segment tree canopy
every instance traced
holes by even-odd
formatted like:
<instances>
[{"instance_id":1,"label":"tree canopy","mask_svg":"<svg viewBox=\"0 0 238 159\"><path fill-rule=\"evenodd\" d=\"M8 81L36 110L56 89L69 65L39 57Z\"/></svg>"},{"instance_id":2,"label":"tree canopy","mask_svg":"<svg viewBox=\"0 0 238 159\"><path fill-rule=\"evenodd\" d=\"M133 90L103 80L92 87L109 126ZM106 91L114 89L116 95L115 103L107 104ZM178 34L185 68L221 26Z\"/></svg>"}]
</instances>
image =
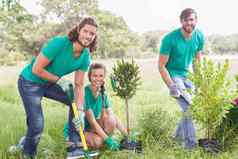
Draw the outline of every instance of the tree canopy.
<instances>
[{"instance_id":1,"label":"tree canopy","mask_svg":"<svg viewBox=\"0 0 238 159\"><path fill-rule=\"evenodd\" d=\"M0 65L5 63L10 60L15 62L19 60L27 60L30 56L38 53L43 43L53 36L57 35L66 34L75 25L79 22L82 17L91 16L95 18L99 25L99 43L98 48L94 56L101 58L120 57L143 57L152 55L159 52L158 50L161 38L166 31L155 30L157 31L151 31L141 34L132 31L123 18L114 14L109 11L99 9L98 4L98 0L69 0L65 1L59 0L43 0L39 1L39 7L43 8L41 14L33 15L26 10L21 4L21 0L0 0L0 30L1 28L0 37L0 54L2 58L0 61ZM236 35L226 36L214 35L207 38L206 52L213 52L223 54L228 52L230 53L234 53L238 52L238 36Z\"/></svg>"}]
</instances>

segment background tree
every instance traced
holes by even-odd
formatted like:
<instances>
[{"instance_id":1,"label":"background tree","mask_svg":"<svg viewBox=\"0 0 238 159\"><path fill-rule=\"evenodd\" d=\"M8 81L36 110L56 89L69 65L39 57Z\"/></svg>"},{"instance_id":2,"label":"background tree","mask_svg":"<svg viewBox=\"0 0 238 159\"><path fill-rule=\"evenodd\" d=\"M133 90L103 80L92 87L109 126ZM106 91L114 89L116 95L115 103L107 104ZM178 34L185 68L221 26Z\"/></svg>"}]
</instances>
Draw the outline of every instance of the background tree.
<instances>
[{"instance_id":1,"label":"background tree","mask_svg":"<svg viewBox=\"0 0 238 159\"><path fill-rule=\"evenodd\" d=\"M160 41L162 37L166 32L167 31L161 31L157 30L159 31L149 31L143 34L142 35L142 40L143 48L146 49L150 49L152 52L157 53L158 53L158 49L159 47Z\"/></svg>"},{"instance_id":2,"label":"background tree","mask_svg":"<svg viewBox=\"0 0 238 159\"><path fill-rule=\"evenodd\" d=\"M25 57L24 53L20 55L19 50L20 50L24 49L26 42L24 39L25 33L27 30L31 29L31 28L33 21L33 16L30 15L18 2L19 1L5 1L4 4L8 4L6 6L2 5L1 4L2 9L0 12L0 27L2 31L0 33L0 42L1 40L0 47L1 51L0 54L2 58L1 59L1 64L5 61L9 61L14 62L25 59Z\"/></svg>"}]
</instances>

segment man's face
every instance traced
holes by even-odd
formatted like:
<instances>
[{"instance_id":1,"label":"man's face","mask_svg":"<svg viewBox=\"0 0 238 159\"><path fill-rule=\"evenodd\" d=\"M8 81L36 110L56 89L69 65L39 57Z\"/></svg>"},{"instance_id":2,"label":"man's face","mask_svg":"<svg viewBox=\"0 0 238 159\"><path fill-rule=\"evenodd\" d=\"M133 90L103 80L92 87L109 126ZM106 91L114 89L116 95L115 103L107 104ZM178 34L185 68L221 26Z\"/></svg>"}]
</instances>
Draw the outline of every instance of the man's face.
<instances>
[{"instance_id":1,"label":"man's face","mask_svg":"<svg viewBox=\"0 0 238 159\"><path fill-rule=\"evenodd\" d=\"M196 18L195 14L190 14L189 16L183 19L181 19L181 21L182 27L185 32L189 34L191 34L195 27L197 22L197 18Z\"/></svg>"},{"instance_id":2,"label":"man's face","mask_svg":"<svg viewBox=\"0 0 238 159\"><path fill-rule=\"evenodd\" d=\"M98 29L94 26L86 24L85 26L81 28L81 29L78 33L78 40L79 44L83 46L83 47L87 47L92 43L96 36L97 30Z\"/></svg>"}]
</instances>

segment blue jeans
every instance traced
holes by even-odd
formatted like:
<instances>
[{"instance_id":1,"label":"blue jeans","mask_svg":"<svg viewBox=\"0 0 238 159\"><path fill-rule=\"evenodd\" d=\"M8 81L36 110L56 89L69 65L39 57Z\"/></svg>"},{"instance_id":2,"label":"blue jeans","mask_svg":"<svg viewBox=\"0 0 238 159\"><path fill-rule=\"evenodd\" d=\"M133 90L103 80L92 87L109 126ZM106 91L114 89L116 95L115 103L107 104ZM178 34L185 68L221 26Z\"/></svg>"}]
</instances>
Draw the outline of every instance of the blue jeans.
<instances>
[{"instance_id":1,"label":"blue jeans","mask_svg":"<svg viewBox=\"0 0 238 159\"><path fill-rule=\"evenodd\" d=\"M72 122L73 114L71 107L71 103L69 99L67 97L66 93L64 93L60 86L54 83L39 84L25 79L21 75L18 80L18 89L23 102L24 107L26 115L27 132L26 132L25 136L25 140L23 148L23 154L29 155L33 156L36 155L37 150L37 146L40 140L41 135L43 131L44 123L44 117L42 109L41 102L43 97L49 98L60 102L65 104L69 106L69 140L73 142L77 142L81 140L77 131L74 127Z\"/></svg>"},{"instance_id":2,"label":"blue jeans","mask_svg":"<svg viewBox=\"0 0 238 159\"><path fill-rule=\"evenodd\" d=\"M183 142L185 147L186 148L190 149L194 147L196 144L196 140L195 129L192 120L191 114L187 111L190 105L184 100L185 99L181 97L177 99L177 101L180 106L182 110L183 115L181 121L178 123L176 131L175 138ZM180 89L186 90L187 89L191 89L191 91L194 91L194 87L191 81L184 77L174 77L172 79ZM192 95L188 93L188 95L189 95L191 96Z\"/></svg>"}]
</instances>

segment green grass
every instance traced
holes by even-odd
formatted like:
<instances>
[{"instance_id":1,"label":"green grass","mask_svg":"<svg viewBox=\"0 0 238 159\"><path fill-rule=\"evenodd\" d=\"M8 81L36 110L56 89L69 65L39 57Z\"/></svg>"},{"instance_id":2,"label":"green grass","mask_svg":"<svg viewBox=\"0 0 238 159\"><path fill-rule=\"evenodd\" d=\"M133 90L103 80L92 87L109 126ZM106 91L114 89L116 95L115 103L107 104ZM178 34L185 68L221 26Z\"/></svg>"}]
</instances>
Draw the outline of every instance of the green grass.
<instances>
[{"instance_id":1,"label":"green grass","mask_svg":"<svg viewBox=\"0 0 238 159\"><path fill-rule=\"evenodd\" d=\"M161 79L157 70L156 60L152 61L146 60L148 61L137 61L141 69L143 84L135 96L129 101L130 119L133 129L140 131L142 135L144 154L136 154L131 152L121 151L118 152L102 151L100 159L181 159L236 159L238 152L237 145L229 152L224 152L218 155L213 156L204 152L198 148L193 151L185 151L170 139L175 130L176 122L178 122L180 115L180 110L175 101L169 97L167 89ZM16 82L20 69L15 67L13 68L9 67L0 72L0 76L5 78L0 80L0 110L1 114L0 119L0 159L18 159L18 156L10 156L6 153L9 146L15 144L24 133L26 128L24 110L18 94ZM49 100L43 100L43 108L45 119L45 126L44 131L38 150L38 158L47 159L63 159L65 156L65 144L63 138L63 125L67 118L67 107L59 103ZM116 97L112 96L113 107L114 111L125 124L125 111L124 102ZM107 66L109 74L114 61L103 61ZM203 131L196 124L198 138L202 137ZM149 119L148 119L149 112L155 112L154 116L153 113ZM106 85L111 95L112 93L109 85ZM148 123L149 128L142 125ZM143 131L152 127L151 131ZM160 111L165 111L162 116ZM72 78L71 74L68 78ZM147 122L151 120L154 122Z\"/></svg>"}]
</instances>

